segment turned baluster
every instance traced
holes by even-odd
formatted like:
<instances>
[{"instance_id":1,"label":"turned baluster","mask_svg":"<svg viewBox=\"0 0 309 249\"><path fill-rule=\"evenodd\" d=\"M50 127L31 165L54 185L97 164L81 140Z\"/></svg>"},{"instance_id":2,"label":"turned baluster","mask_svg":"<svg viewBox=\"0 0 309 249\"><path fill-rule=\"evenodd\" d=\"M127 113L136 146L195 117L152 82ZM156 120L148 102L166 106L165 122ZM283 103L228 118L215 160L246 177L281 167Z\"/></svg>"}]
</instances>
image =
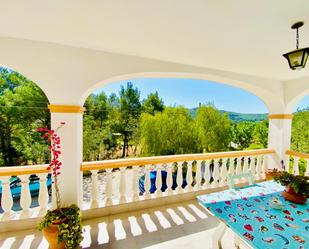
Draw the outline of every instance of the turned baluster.
<instances>
[{"instance_id":1,"label":"turned baluster","mask_svg":"<svg viewBox=\"0 0 309 249\"><path fill-rule=\"evenodd\" d=\"M188 191L192 191L192 184L193 180L192 173L192 166L194 162L193 160L193 162L189 163L191 162L188 162L187 167L186 181L187 183L186 190ZM198 170L197 162L196 163L196 174Z\"/></svg>"},{"instance_id":2,"label":"turned baluster","mask_svg":"<svg viewBox=\"0 0 309 249\"><path fill-rule=\"evenodd\" d=\"M257 174L257 178L258 180L262 179L263 172L262 171L262 156L258 156L257 159L257 164L256 168Z\"/></svg>"},{"instance_id":3,"label":"turned baluster","mask_svg":"<svg viewBox=\"0 0 309 249\"><path fill-rule=\"evenodd\" d=\"M22 175L19 177L21 180L21 192L20 201L20 205L22 209L22 214L20 215L24 218L28 218L30 215L31 196L29 186L29 175Z\"/></svg>"},{"instance_id":4,"label":"turned baluster","mask_svg":"<svg viewBox=\"0 0 309 249\"><path fill-rule=\"evenodd\" d=\"M202 173L201 169L202 165L202 161L196 161L196 165L195 178L195 183L196 181L194 188L195 192L196 191L201 189ZM192 176L192 173L191 174Z\"/></svg>"},{"instance_id":5,"label":"turned baluster","mask_svg":"<svg viewBox=\"0 0 309 249\"><path fill-rule=\"evenodd\" d=\"M1 206L4 211L4 213L2 219L3 220L7 220L9 219L12 212L13 203L13 199L11 193L10 185L10 181L9 181L11 177L9 176L5 176L1 178L2 184L2 193L1 202Z\"/></svg>"},{"instance_id":6,"label":"turned baluster","mask_svg":"<svg viewBox=\"0 0 309 249\"><path fill-rule=\"evenodd\" d=\"M40 173L42 174L38 174L39 179L40 183L39 194L38 198L38 202L40 207L40 211L42 214L45 213L48 207L48 201L49 197L48 193L47 178L48 173Z\"/></svg>"},{"instance_id":7,"label":"turned baluster","mask_svg":"<svg viewBox=\"0 0 309 249\"><path fill-rule=\"evenodd\" d=\"M234 175L235 173L235 158L230 158L229 161L229 170L228 171L230 175Z\"/></svg>"},{"instance_id":8,"label":"turned baluster","mask_svg":"<svg viewBox=\"0 0 309 249\"><path fill-rule=\"evenodd\" d=\"M214 162L213 178L214 179L213 183L214 187L216 187L220 184L218 182L220 178L219 165L219 159L215 159Z\"/></svg>"},{"instance_id":9,"label":"turned baluster","mask_svg":"<svg viewBox=\"0 0 309 249\"><path fill-rule=\"evenodd\" d=\"M150 183L151 185L150 178L150 168L147 164L147 166L145 166L145 172L144 187L144 197L145 199L150 198Z\"/></svg>"},{"instance_id":10,"label":"turned baluster","mask_svg":"<svg viewBox=\"0 0 309 249\"><path fill-rule=\"evenodd\" d=\"M112 169L110 168L108 169L106 169L106 187L105 191L106 193L106 197L105 206L108 206L113 204L112 197L113 186L112 185Z\"/></svg>"},{"instance_id":11,"label":"turned baluster","mask_svg":"<svg viewBox=\"0 0 309 249\"><path fill-rule=\"evenodd\" d=\"M133 166L133 167L132 171L133 169L132 175L133 173L132 180L132 189L133 191L132 196L132 200L135 201L139 200L139 189L138 172L139 166Z\"/></svg>"},{"instance_id":12,"label":"turned baluster","mask_svg":"<svg viewBox=\"0 0 309 249\"><path fill-rule=\"evenodd\" d=\"M97 208L98 206L98 170L92 170L91 173L92 173L91 178L92 182L91 185L91 208Z\"/></svg>"},{"instance_id":13,"label":"turned baluster","mask_svg":"<svg viewBox=\"0 0 309 249\"><path fill-rule=\"evenodd\" d=\"M309 176L309 159L307 159L306 161L307 165L306 163L306 169L305 176Z\"/></svg>"},{"instance_id":14,"label":"turned baluster","mask_svg":"<svg viewBox=\"0 0 309 249\"><path fill-rule=\"evenodd\" d=\"M249 169L248 167L248 163L249 157L245 156L247 157L244 157L243 174L244 173L248 173Z\"/></svg>"},{"instance_id":15,"label":"turned baluster","mask_svg":"<svg viewBox=\"0 0 309 249\"><path fill-rule=\"evenodd\" d=\"M222 160L221 173L220 171L221 175L220 180L220 185L224 186L226 184L227 180L227 165L226 167L227 158L223 158Z\"/></svg>"},{"instance_id":16,"label":"turned baluster","mask_svg":"<svg viewBox=\"0 0 309 249\"><path fill-rule=\"evenodd\" d=\"M119 192L120 196L119 199L119 203L125 203L126 201L126 175L125 177L126 171L126 167L121 167L120 170L120 175Z\"/></svg>"},{"instance_id":17,"label":"turned baluster","mask_svg":"<svg viewBox=\"0 0 309 249\"><path fill-rule=\"evenodd\" d=\"M162 195L162 189L161 191L162 185L162 178L161 167L163 167L159 164L158 166L157 164L156 171L157 171L156 174L156 183L155 181L156 189L156 195L157 197L161 197Z\"/></svg>"},{"instance_id":18,"label":"turned baluster","mask_svg":"<svg viewBox=\"0 0 309 249\"><path fill-rule=\"evenodd\" d=\"M177 169L177 176L176 180L177 184L177 188L176 189L178 193L184 192L183 191L182 187L183 179L182 172L183 162L178 162Z\"/></svg>"},{"instance_id":19,"label":"turned baluster","mask_svg":"<svg viewBox=\"0 0 309 249\"><path fill-rule=\"evenodd\" d=\"M205 167L204 178L205 182L203 186L204 188L208 188L210 185L210 161L205 161Z\"/></svg>"},{"instance_id":20,"label":"turned baluster","mask_svg":"<svg viewBox=\"0 0 309 249\"><path fill-rule=\"evenodd\" d=\"M241 165L242 161L242 158L240 157L237 158L236 170L236 174L238 175L242 173Z\"/></svg>"},{"instance_id":21,"label":"turned baluster","mask_svg":"<svg viewBox=\"0 0 309 249\"><path fill-rule=\"evenodd\" d=\"M166 181L167 187L167 193L170 194L168 195L173 194L173 190L172 188L173 182L173 178L172 174L173 168L174 163L168 163L167 166L167 177Z\"/></svg>"}]
</instances>

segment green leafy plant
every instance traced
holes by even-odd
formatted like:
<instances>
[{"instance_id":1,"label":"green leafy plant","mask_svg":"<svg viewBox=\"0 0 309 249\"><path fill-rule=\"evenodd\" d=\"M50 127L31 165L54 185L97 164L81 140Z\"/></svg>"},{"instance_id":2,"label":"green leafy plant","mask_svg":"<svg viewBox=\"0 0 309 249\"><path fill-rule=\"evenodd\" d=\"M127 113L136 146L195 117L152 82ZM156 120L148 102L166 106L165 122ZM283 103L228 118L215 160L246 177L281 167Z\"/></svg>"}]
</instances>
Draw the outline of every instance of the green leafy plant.
<instances>
[{"instance_id":1,"label":"green leafy plant","mask_svg":"<svg viewBox=\"0 0 309 249\"><path fill-rule=\"evenodd\" d=\"M300 195L305 196L308 198L309 196L309 178L308 176L294 175L287 172L279 172L274 176L274 180L284 186L288 186L292 187L295 192Z\"/></svg>"},{"instance_id":2,"label":"green leafy plant","mask_svg":"<svg viewBox=\"0 0 309 249\"><path fill-rule=\"evenodd\" d=\"M48 210L42 221L39 224L39 230L41 231L46 228L52 225L52 224L59 223L58 230L59 230L58 237L58 243L64 242L66 248L75 248L79 245L82 240L82 230L81 215L79 207L73 204L71 206L53 210Z\"/></svg>"}]
</instances>

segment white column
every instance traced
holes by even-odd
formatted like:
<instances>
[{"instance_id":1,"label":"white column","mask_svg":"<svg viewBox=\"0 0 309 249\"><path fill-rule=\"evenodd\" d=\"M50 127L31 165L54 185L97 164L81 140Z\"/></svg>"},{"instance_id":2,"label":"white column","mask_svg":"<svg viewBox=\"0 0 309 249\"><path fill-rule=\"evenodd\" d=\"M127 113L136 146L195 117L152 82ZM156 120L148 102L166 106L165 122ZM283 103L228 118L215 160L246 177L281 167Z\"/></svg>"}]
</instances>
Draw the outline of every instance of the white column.
<instances>
[{"instance_id":1,"label":"white column","mask_svg":"<svg viewBox=\"0 0 309 249\"><path fill-rule=\"evenodd\" d=\"M82 162L82 148L83 128L82 124L83 116L82 117L83 108L79 106L72 106L50 105L49 108L51 112L51 125L52 129L56 129L62 121L66 124L57 132L61 139L61 152L60 159L62 163L59 178L59 187L63 207L72 204L76 204L80 207L82 207L82 174L80 170L80 166Z\"/></svg>"},{"instance_id":2,"label":"white column","mask_svg":"<svg viewBox=\"0 0 309 249\"><path fill-rule=\"evenodd\" d=\"M278 167L281 167L280 161L286 159L285 154L286 150L290 149L291 139L291 132L292 114L273 114L269 116L269 125L268 144L268 148L276 150L277 157L268 156L267 167L270 169ZM285 166L288 167L288 162L285 162Z\"/></svg>"}]
</instances>

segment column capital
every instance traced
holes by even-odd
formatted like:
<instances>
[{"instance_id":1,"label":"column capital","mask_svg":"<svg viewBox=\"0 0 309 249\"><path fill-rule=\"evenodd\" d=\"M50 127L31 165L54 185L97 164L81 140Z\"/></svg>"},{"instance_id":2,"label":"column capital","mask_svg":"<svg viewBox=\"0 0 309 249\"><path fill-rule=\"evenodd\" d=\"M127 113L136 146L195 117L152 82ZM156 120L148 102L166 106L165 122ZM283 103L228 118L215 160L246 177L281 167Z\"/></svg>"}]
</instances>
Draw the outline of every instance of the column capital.
<instances>
[{"instance_id":1,"label":"column capital","mask_svg":"<svg viewBox=\"0 0 309 249\"><path fill-rule=\"evenodd\" d=\"M268 117L270 119L293 119L293 114L269 114Z\"/></svg>"},{"instance_id":2,"label":"column capital","mask_svg":"<svg viewBox=\"0 0 309 249\"><path fill-rule=\"evenodd\" d=\"M48 109L49 109L51 113L83 113L85 110L86 109L82 106L66 105L48 105Z\"/></svg>"}]
</instances>

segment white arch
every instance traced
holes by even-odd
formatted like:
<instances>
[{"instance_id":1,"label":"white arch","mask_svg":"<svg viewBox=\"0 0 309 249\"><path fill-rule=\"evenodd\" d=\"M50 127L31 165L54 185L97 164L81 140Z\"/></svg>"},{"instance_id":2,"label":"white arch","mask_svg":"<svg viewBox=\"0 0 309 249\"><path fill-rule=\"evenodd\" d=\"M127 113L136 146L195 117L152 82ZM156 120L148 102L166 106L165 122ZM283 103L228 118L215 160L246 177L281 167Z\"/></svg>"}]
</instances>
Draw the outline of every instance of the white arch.
<instances>
[{"instance_id":1,"label":"white arch","mask_svg":"<svg viewBox=\"0 0 309 249\"><path fill-rule=\"evenodd\" d=\"M140 78L169 78L190 79L205 80L214 82L220 84L224 84L238 88L242 89L251 93L260 99L265 105L270 113L276 113L278 109L281 109L282 103L275 102L277 98L273 96L270 92L255 85L251 84L241 81L237 80L216 75L207 74L191 73L169 72L145 72L141 73L137 73L121 75L110 78L99 82L92 85L82 96L79 103L83 105L87 97L96 90L104 86L105 85L121 81L130 80Z\"/></svg>"}]
</instances>

